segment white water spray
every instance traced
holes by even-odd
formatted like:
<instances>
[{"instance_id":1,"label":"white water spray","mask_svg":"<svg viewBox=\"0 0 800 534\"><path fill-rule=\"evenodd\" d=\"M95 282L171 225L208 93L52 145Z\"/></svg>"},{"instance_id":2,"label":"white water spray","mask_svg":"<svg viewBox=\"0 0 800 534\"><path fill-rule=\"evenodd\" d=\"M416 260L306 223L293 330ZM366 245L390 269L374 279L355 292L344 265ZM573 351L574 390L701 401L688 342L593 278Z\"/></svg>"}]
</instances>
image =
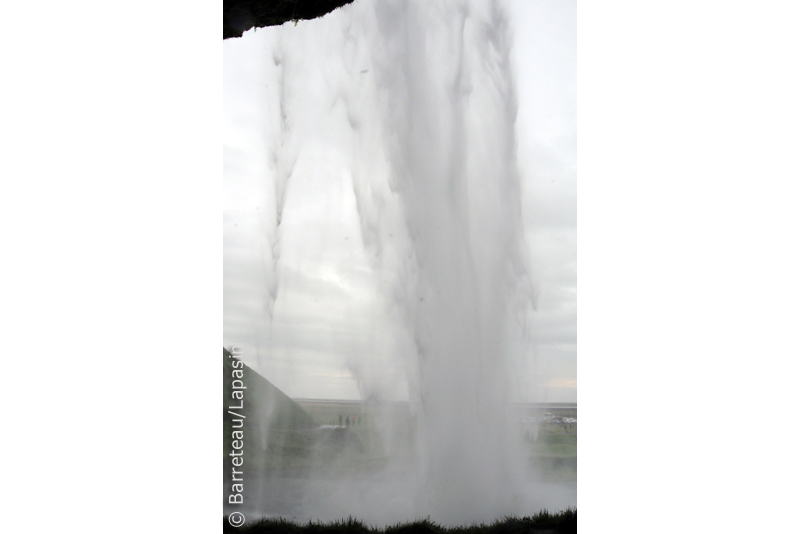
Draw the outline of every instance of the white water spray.
<instances>
[{"instance_id":1,"label":"white water spray","mask_svg":"<svg viewBox=\"0 0 800 534\"><path fill-rule=\"evenodd\" d=\"M275 225L268 230L274 284L269 305L270 317L279 291L277 277L284 206L291 195L293 173L304 160L324 153L352 187L364 250L368 251L382 305L376 311L392 328L387 335L373 339L375 357L357 357L350 363L364 398L380 399L388 378L379 372L387 359L401 362L407 373L410 403L418 421L417 457L411 483L395 487L413 515L453 523L487 520L524 512L524 460L511 410L514 341L517 327L532 301L522 225L514 127L516 104L510 58L511 41L506 12L500 1L357 2L314 22L277 29L270 59L275 70L273 114L278 134L269 148L275 203ZM390 494L379 492L385 508L396 502Z\"/></svg>"}]
</instances>

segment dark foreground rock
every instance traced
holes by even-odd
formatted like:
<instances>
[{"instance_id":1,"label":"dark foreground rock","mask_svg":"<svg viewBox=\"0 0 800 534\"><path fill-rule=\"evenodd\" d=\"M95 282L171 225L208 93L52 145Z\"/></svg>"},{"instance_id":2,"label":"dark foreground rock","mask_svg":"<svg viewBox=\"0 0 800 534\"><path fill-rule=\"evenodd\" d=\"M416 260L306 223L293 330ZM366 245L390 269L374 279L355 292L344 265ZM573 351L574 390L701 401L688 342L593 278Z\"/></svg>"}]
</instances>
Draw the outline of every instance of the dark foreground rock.
<instances>
[{"instance_id":1,"label":"dark foreground rock","mask_svg":"<svg viewBox=\"0 0 800 534\"><path fill-rule=\"evenodd\" d=\"M244 32L254 27L258 28L267 26L280 25L288 21L308 20L320 17L342 6L350 3L355 0L224 0L223 7L223 39L241 37Z\"/></svg>"}]
</instances>

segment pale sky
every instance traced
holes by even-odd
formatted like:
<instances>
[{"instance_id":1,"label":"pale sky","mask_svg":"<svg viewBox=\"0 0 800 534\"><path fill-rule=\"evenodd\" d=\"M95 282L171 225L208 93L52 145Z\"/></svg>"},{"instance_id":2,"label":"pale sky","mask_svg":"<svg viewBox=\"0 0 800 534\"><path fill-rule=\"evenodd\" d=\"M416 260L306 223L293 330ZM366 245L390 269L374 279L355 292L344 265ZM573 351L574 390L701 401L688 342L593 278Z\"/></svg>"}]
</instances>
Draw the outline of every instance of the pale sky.
<instances>
[{"instance_id":1,"label":"pale sky","mask_svg":"<svg viewBox=\"0 0 800 534\"><path fill-rule=\"evenodd\" d=\"M275 192L268 150L276 141L276 101L281 99L273 52L277 32L302 31L325 33L329 17L346 16L347 8L319 20L298 23L298 27L263 28L224 42L224 346L238 345L243 349L245 361L292 397L359 399L354 371L373 373L376 380L392 390L387 396L404 398L404 371L398 363L380 354L381 322L375 319L380 302L375 276L361 242L358 215L347 169L347 156L328 144L307 139L288 186L279 239L280 260L276 270L268 258L276 242L267 222L274 214ZM577 308L576 167L577 131L576 96L577 73L576 4L572 2L515 1L510 3L513 67L517 82L518 112L516 126L525 231L538 298L531 343L525 348L534 376L526 400L576 402ZM324 87L331 82L331 69L322 67L306 71L308 88ZM321 111L312 109L299 120L315 121ZM270 293L277 284L277 297L271 310ZM327 98L320 88L320 102Z\"/></svg>"}]
</instances>

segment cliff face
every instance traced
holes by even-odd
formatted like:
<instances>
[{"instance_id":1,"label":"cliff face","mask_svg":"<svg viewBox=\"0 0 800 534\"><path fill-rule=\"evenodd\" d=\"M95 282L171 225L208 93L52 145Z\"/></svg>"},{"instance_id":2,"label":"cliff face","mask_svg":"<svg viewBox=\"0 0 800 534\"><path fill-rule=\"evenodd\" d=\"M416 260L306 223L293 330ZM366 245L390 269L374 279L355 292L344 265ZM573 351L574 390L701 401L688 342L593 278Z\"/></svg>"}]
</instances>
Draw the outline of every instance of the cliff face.
<instances>
[{"instance_id":1,"label":"cliff face","mask_svg":"<svg viewBox=\"0 0 800 534\"><path fill-rule=\"evenodd\" d=\"M227 423L243 414L245 427L262 432L264 428L285 429L299 429L317 426L312 417L299 405L267 380L240 361L223 347L223 359L224 373L223 380L224 400L223 405L224 421ZM233 391L240 391L242 399L237 398Z\"/></svg>"},{"instance_id":2,"label":"cliff face","mask_svg":"<svg viewBox=\"0 0 800 534\"><path fill-rule=\"evenodd\" d=\"M248 490L257 479L257 473L266 468L280 468L291 451L292 444L299 439L308 438L309 432L303 431L317 426L311 416L300 406L267 380L251 369L223 347L223 487L226 506L255 506L258 493ZM293 440L287 439L296 435L300 437Z\"/></svg>"},{"instance_id":3,"label":"cliff face","mask_svg":"<svg viewBox=\"0 0 800 534\"><path fill-rule=\"evenodd\" d=\"M227 350L223 348L223 451L225 460L226 480L230 481L230 454L243 454L244 460L243 469L249 476L253 469L258 469L268 464L271 458L278 459L282 456L287 434L314 428L318 426L310 415L299 405L267 380L251 369ZM235 440L240 440L236 447L233 446Z\"/></svg>"},{"instance_id":4,"label":"cliff face","mask_svg":"<svg viewBox=\"0 0 800 534\"><path fill-rule=\"evenodd\" d=\"M223 7L223 39L241 37L244 32L254 27L258 28L267 26L280 25L288 21L308 20L320 17L342 6L350 3L355 0L224 0Z\"/></svg>"}]
</instances>

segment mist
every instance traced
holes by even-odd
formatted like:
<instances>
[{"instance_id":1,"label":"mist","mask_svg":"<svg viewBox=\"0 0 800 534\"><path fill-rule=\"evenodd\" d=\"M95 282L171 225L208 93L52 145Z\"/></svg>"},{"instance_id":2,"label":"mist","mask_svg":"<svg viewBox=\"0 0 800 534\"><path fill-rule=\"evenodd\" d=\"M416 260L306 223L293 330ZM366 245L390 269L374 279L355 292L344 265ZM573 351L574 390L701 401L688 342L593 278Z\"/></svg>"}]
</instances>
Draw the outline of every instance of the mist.
<instances>
[{"instance_id":1,"label":"mist","mask_svg":"<svg viewBox=\"0 0 800 534\"><path fill-rule=\"evenodd\" d=\"M241 273L242 289L257 295L240 332L226 333L252 348L255 367L268 378L275 365L303 366L308 374L324 368L333 353L357 387L358 409L365 417L364 428L318 428L314 434L311 457L299 476L259 475L252 510L282 494L291 496L286 516L327 520L353 515L379 525L426 516L445 524L463 524L537 512L543 508L574 504L574 488L555 487L537 480L526 453L517 404L534 385L528 355L537 296L523 222L516 133L517 101L515 75L510 57L514 38L504 2L386 2L356 2L317 20L256 32L264 51L248 72L261 81L258 109L225 110L258 124L260 137L239 140L248 169L226 168L226 176L259 175L249 236L240 247L258 258L250 272ZM327 319L304 325L299 308ZM269 443L270 428L264 428L262 443L265 454ZM286 290L299 285L313 289L302 294ZM354 335L353 322L370 335Z\"/></svg>"}]
</instances>

